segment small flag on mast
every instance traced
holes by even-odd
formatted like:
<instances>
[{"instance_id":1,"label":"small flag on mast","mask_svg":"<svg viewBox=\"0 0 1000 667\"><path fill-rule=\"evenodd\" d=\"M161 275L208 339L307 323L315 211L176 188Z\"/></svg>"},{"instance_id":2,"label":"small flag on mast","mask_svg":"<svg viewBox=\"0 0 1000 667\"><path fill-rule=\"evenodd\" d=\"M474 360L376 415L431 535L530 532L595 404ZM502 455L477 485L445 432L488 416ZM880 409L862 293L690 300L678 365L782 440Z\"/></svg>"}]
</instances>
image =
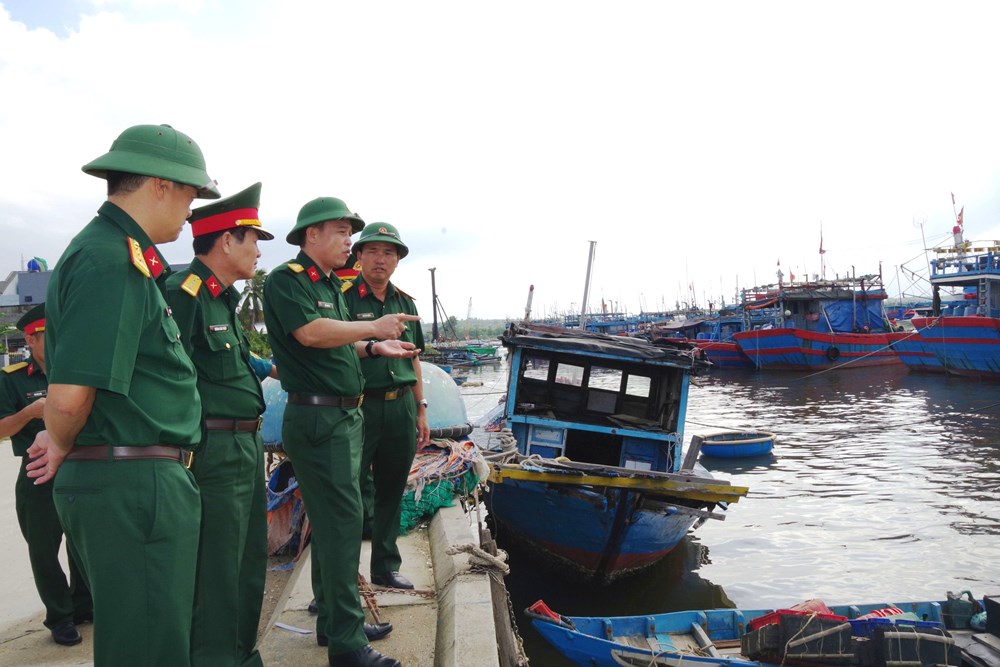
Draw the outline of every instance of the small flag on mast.
<instances>
[{"instance_id":1,"label":"small flag on mast","mask_svg":"<svg viewBox=\"0 0 1000 667\"><path fill-rule=\"evenodd\" d=\"M962 228L964 225L963 219L964 215L964 205L959 211L956 218L958 227Z\"/></svg>"}]
</instances>

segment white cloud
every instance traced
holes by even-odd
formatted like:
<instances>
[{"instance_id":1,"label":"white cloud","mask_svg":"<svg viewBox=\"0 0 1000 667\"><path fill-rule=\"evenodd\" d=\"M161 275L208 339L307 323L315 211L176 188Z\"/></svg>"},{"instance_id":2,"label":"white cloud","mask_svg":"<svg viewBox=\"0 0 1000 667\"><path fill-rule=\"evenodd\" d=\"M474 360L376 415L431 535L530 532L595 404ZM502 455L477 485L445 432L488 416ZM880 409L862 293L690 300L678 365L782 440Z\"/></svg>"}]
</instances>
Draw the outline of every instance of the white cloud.
<instances>
[{"instance_id":1,"label":"white cloud","mask_svg":"<svg viewBox=\"0 0 1000 667\"><path fill-rule=\"evenodd\" d=\"M396 224L412 250L396 277L430 315L429 267L437 267L438 289L450 314L463 316L470 296L477 316L518 316L533 282L536 312L566 309L581 301L589 239L598 241L591 303L607 298L634 312L688 300L691 282L699 300L731 301L737 287L772 281L778 258L784 271L817 273L820 223L830 270L895 273L895 266L920 259L922 242L913 218L924 218L928 242L946 237L954 221L949 192L965 205L968 237L998 236L1000 141L990 69L1000 50L990 32L1000 10L985 2L950 6L916 3L842 3L831 7L790 3L723 3L707 7L659 3L513 2L500 7L460 3L116 2L97 6L64 38L0 14L0 119L0 183L0 271L15 268L21 254L54 259L103 198L103 183L78 171L130 124L168 122L198 140L225 194L262 180L262 218L280 237L265 247L262 265L270 268L295 252L281 240L302 204L319 195L338 195L369 220ZM163 248L174 261L187 260L191 245L183 240Z\"/></svg>"}]
</instances>

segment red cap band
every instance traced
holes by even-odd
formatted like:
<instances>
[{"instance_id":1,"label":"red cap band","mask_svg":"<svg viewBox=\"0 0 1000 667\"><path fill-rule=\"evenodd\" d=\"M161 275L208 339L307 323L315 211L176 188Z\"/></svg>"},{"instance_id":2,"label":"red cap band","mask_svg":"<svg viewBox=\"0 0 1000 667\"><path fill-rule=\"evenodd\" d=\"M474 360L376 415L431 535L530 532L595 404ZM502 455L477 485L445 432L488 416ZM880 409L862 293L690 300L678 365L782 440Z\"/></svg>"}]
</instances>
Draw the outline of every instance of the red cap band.
<instances>
[{"instance_id":1,"label":"red cap band","mask_svg":"<svg viewBox=\"0 0 1000 667\"><path fill-rule=\"evenodd\" d=\"M45 320L46 319L42 318L26 325L24 329L24 334L34 334L40 332L44 332L45 328Z\"/></svg>"},{"instance_id":2,"label":"red cap band","mask_svg":"<svg viewBox=\"0 0 1000 667\"><path fill-rule=\"evenodd\" d=\"M225 212L198 220L192 223L192 233L194 237L243 226L256 227L262 227L258 217L258 210L253 208L245 208Z\"/></svg>"}]
</instances>

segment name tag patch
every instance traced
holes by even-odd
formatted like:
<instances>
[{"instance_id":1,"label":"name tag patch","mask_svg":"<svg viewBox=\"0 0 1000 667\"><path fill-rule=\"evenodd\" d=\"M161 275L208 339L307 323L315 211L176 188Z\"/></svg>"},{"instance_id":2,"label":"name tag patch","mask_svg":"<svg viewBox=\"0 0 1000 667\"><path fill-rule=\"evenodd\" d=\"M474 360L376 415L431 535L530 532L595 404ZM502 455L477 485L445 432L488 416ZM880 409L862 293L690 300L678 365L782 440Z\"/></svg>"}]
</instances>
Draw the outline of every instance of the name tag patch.
<instances>
[{"instance_id":1,"label":"name tag patch","mask_svg":"<svg viewBox=\"0 0 1000 667\"><path fill-rule=\"evenodd\" d=\"M317 307L323 309L332 309L334 308L334 304L330 302L321 301L317 301Z\"/></svg>"},{"instance_id":2,"label":"name tag patch","mask_svg":"<svg viewBox=\"0 0 1000 667\"><path fill-rule=\"evenodd\" d=\"M358 320L367 320L374 319L374 313L357 313L355 317Z\"/></svg>"},{"instance_id":3,"label":"name tag patch","mask_svg":"<svg viewBox=\"0 0 1000 667\"><path fill-rule=\"evenodd\" d=\"M31 399L35 399L45 397L47 396L47 390L37 390L39 391L27 392L26 394L26 398Z\"/></svg>"},{"instance_id":4,"label":"name tag patch","mask_svg":"<svg viewBox=\"0 0 1000 667\"><path fill-rule=\"evenodd\" d=\"M225 324L217 324L208 326L209 331L214 333L221 332L229 332L229 325Z\"/></svg>"}]
</instances>

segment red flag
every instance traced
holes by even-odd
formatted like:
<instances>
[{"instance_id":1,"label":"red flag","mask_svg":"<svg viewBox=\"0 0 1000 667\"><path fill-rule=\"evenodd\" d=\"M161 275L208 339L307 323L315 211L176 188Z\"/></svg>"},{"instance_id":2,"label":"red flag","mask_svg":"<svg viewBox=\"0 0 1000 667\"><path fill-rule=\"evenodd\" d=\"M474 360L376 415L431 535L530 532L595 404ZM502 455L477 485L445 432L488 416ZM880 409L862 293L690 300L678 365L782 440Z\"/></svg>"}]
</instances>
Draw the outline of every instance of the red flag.
<instances>
[{"instance_id":1,"label":"red flag","mask_svg":"<svg viewBox=\"0 0 1000 667\"><path fill-rule=\"evenodd\" d=\"M957 225L961 228L962 228L964 224L963 220L964 212L964 205L960 210L957 216Z\"/></svg>"},{"instance_id":2,"label":"red flag","mask_svg":"<svg viewBox=\"0 0 1000 667\"><path fill-rule=\"evenodd\" d=\"M822 229L821 232L821 239L819 249L819 254L825 254L825 251L823 247L823 240Z\"/></svg>"}]
</instances>

